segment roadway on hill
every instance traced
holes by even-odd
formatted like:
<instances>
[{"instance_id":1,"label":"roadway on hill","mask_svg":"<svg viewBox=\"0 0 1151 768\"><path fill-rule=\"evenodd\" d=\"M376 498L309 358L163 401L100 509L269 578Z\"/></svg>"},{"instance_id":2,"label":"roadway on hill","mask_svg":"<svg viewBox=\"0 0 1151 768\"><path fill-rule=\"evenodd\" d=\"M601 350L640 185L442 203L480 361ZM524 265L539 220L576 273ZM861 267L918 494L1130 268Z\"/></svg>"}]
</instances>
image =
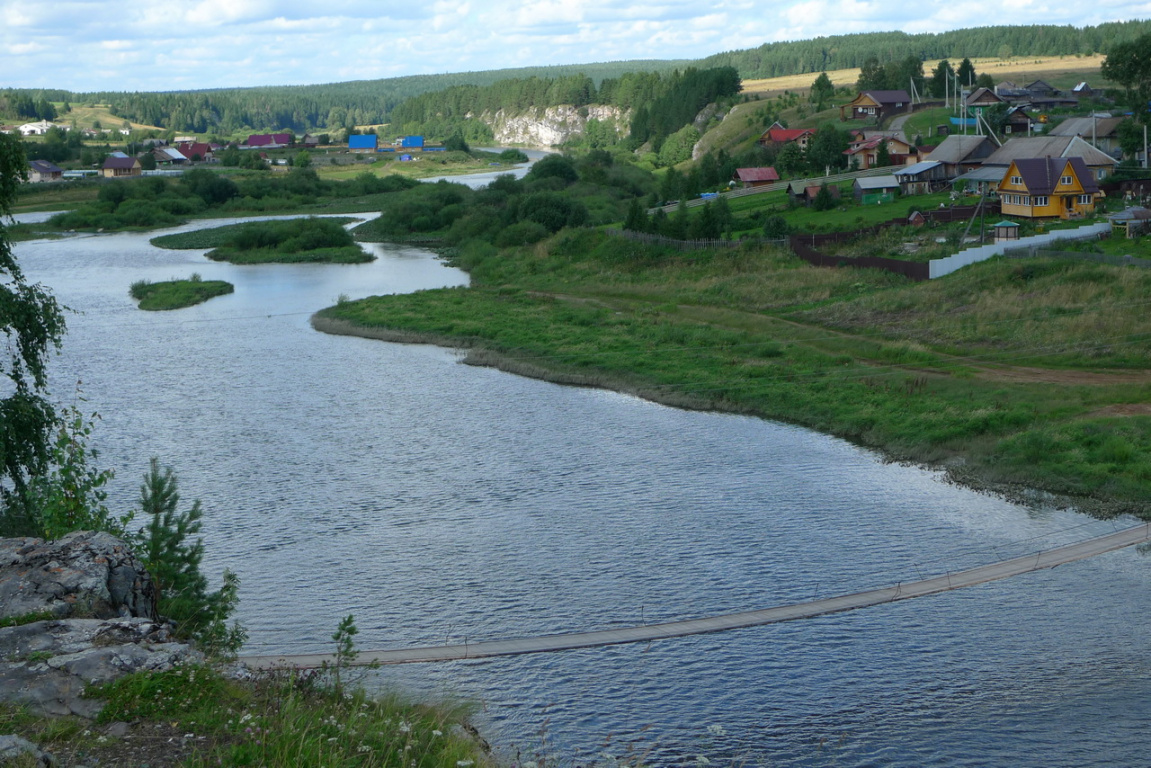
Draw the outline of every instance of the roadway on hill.
<instances>
[{"instance_id":1,"label":"roadway on hill","mask_svg":"<svg viewBox=\"0 0 1151 768\"><path fill-rule=\"evenodd\" d=\"M352 664L357 665L394 664L461 660L557 651L674 638L808 618L941 593L1069 563L1148 541L1151 537L1151 522L1111 534L970 569L888 587L796 604L703 618L624 628L526 638L360 652ZM292 655L240 657L242 662L255 669L315 668L336 662L333 654Z\"/></svg>"}]
</instances>

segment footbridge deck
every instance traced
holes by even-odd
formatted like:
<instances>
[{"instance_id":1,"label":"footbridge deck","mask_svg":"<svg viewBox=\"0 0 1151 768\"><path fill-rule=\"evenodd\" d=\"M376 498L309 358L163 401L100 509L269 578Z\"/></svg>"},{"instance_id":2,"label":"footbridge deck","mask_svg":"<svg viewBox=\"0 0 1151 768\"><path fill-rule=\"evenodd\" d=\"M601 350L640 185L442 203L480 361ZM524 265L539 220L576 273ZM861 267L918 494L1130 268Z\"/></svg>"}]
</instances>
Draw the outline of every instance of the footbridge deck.
<instances>
[{"instance_id":1,"label":"footbridge deck","mask_svg":"<svg viewBox=\"0 0 1151 768\"><path fill-rule=\"evenodd\" d=\"M1072 544L973 568L888 587L807 602L716 616L625 628L471 643L360 652L354 661L356 665L438 662L558 651L657 640L757 626L818 616L936 594L1049 568L1102 554L1151 540L1150 523ZM242 662L255 669L315 668L335 661L332 654L241 656Z\"/></svg>"}]
</instances>

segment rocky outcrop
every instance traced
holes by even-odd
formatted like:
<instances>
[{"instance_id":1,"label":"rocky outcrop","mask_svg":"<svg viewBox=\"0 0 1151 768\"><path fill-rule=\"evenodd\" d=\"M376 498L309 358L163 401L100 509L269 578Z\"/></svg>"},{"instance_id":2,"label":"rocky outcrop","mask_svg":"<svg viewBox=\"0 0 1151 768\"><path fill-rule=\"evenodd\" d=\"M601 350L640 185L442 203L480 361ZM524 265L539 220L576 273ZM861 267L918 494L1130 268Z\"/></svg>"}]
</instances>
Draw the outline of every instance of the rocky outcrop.
<instances>
[{"instance_id":1,"label":"rocky outcrop","mask_svg":"<svg viewBox=\"0 0 1151 768\"><path fill-rule=\"evenodd\" d=\"M513 114L500 110L494 113L486 112L479 115L479 119L491 127L497 144L548 148L559 146L584 133L589 120L594 119L610 127L621 137L628 134L630 113L617 107L602 105L591 105L584 107L562 105L544 108L530 107L521 113Z\"/></svg>"},{"instance_id":2,"label":"rocky outcrop","mask_svg":"<svg viewBox=\"0 0 1151 768\"><path fill-rule=\"evenodd\" d=\"M58 617L112 618L133 617L156 618L156 593L151 577L123 540L102 532L73 532L54 542L46 542L34 538L0 539L0 619L42 612Z\"/></svg>"},{"instance_id":3,"label":"rocky outcrop","mask_svg":"<svg viewBox=\"0 0 1151 768\"><path fill-rule=\"evenodd\" d=\"M93 717L102 709L101 701L82 697L85 685L106 682L140 670L164 670L182 662L204 660L197 650L172 638L172 626L156 617L156 593L151 577L124 541L105 533L77 532L50 543L37 539L0 539L0 617L16 625L0 627L0 702L19 704L36 713L49 716L74 715Z\"/></svg>"}]
</instances>

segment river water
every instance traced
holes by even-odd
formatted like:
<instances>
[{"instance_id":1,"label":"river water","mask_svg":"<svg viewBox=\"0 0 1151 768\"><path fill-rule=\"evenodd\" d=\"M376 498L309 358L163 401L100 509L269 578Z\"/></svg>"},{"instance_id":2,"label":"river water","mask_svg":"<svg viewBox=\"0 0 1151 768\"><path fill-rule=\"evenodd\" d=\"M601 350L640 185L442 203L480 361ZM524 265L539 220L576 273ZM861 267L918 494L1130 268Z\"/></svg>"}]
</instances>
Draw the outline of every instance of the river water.
<instances>
[{"instance_id":1,"label":"river water","mask_svg":"<svg viewBox=\"0 0 1151 768\"><path fill-rule=\"evenodd\" d=\"M184 498L203 501L207 571L235 570L242 579L240 615L254 653L331 651L330 636L342 616L355 614L361 649L598 629L756 608L893 584L1111 531L1115 525L1064 511L1028 509L950 485L934 472L884 463L867 450L800 428L742 417L681 411L606 391L562 387L461 364L452 350L323 335L310 329L308 315L338 298L467 284L467 277L421 250L375 246L379 259L368 265L237 266L208 262L199 251L159 251L142 234L113 234L17 244L16 253L29 276L50 286L72 313L64 349L53 365L53 392L69 403L79 380L86 410L102 414L93 439L104 465L117 469L111 500L116 510L131 506L152 455L177 469ZM631 763L641 754L649 765L830 766L1143 766L1151 717L1151 561L1130 549L1079 563L953 593L805 621L655 643L495 660L389 668L372 679L422 695L457 697L476 702L479 729L503 754L570 765ZM141 313L127 295L130 282L190 275L233 282L237 292L176 313Z\"/></svg>"}]
</instances>

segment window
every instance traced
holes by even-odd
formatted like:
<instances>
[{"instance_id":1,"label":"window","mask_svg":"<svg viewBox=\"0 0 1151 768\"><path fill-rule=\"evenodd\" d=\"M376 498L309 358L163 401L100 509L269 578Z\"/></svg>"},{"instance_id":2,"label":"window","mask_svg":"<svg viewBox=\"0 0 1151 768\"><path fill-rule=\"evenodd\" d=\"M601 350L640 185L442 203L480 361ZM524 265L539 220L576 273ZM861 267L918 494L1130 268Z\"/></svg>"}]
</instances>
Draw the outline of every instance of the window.
<instances>
[{"instance_id":1,"label":"window","mask_svg":"<svg viewBox=\"0 0 1151 768\"><path fill-rule=\"evenodd\" d=\"M1078 201L1080 205L1091 205L1092 201L1092 195L1088 194L1078 196Z\"/></svg>"},{"instance_id":2,"label":"window","mask_svg":"<svg viewBox=\"0 0 1151 768\"><path fill-rule=\"evenodd\" d=\"M1012 176L1010 182L1013 185L1022 185L1023 183L1021 176Z\"/></svg>"},{"instance_id":3,"label":"window","mask_svg":"<svg viewBox=\"0 0 1151 768\"><path fill-rule=\"evenodd\" d=\"M1060 184L1068 186L1072 184L1073 180L1072 176L1068 175L1064 175L1061 178Z\"/></svg>"},{"instance_id":4,"label":"window","mask_svg":"<svg viewBox=\"0 0 1151 768\"><path fill-rule=\"evenodd\" d=\"M1047 196L1035 196L1033 204L1036 207L1043 207L1047 206L1049 201Z\"/></svg>"}]
</instances>

